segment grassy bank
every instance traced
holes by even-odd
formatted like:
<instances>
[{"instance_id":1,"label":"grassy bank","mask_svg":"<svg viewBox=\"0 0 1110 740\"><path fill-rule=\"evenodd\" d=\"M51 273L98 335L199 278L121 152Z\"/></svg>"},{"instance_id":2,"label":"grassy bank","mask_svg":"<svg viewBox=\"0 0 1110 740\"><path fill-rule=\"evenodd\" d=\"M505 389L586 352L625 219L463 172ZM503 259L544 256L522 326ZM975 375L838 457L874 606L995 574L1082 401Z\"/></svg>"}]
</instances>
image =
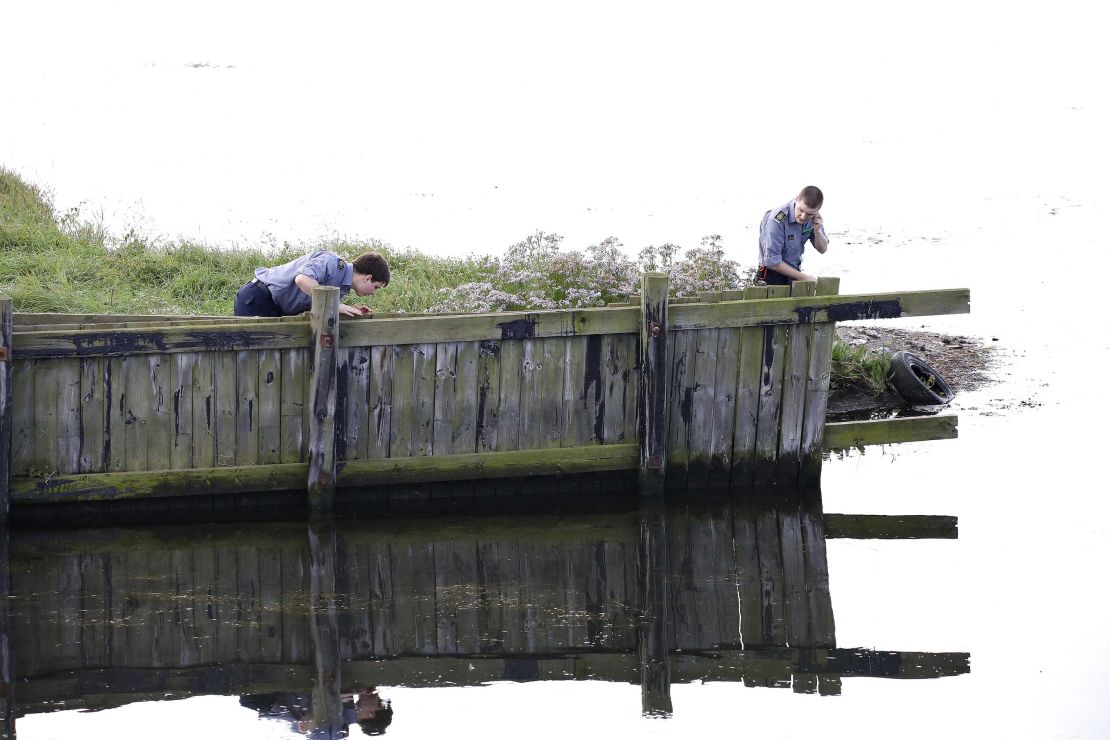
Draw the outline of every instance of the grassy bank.
<instances>
[{"instance_id":1,"label":"grassy bank","mask_svg":"<svg viewBox=\"0 0 1110 740\"><path fill-rule=\"evenodd\" d=\"M537 232L508 247L504 256L437 257L410 250L396 250L378 240L324 240L254 249L217 249L186 241L171 242L130 233L118 238L109 234L98 224L82 220L75 211L58 214L46 192L0 167L0 294L12 297L16 311L31 312L230 315L235 293L258 266L279 264L316 249L330 249L350 259L369 250L386 255L394 277L392 283L369 302L351 295L348 302L365 302L379 312L486 311L600 306L638 290L639 275L644 268L668 272L674 296L695 295L700 291L735 289L752 282L753 272L725 258L719 236L706 236L699 246L684 251L672 244L644 247L633 261L617 238L610 237L583 250L564 249L560 235ZM834 356L834 383L878 384L878 369L843 349Z\"/></svg>"}]
</instances>

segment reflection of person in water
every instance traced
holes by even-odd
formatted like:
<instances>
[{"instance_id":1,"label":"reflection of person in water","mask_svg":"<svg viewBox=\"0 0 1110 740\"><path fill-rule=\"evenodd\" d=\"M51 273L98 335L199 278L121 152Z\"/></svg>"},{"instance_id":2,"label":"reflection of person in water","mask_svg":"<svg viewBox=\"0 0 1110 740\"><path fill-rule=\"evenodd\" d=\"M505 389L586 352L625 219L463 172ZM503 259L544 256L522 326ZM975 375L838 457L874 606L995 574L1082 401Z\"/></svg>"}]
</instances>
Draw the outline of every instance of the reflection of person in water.
<instances>
[{"instance_id":1,"label":"reflection of person in water","mask_svg":"<svg viewBox=\"0 0 1110 740\"><path fill-rule=\"evenodd\" d=\"M318 728L313 715L311 693L276 692L264 694L245 695L240 698L240 705L258 712L260 717L288 722L291 729L298 733L312 737L325 728ZM343 729L356 722L365 735L382 735L391 723L393 712L389 702L380 698L374 686L341 695L343 711L342 718Z\"/></svg>"}]
</instances>

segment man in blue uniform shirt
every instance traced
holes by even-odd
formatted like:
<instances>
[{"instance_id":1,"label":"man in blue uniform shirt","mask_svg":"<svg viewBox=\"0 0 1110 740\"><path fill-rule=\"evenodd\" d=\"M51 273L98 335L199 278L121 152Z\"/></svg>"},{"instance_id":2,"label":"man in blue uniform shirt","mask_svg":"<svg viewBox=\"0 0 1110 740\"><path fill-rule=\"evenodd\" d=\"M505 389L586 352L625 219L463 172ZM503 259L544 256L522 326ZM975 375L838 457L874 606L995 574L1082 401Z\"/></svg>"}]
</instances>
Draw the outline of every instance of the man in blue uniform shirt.
<instances>
[{"instance_id":1,"label":"man in blue uniform shirt","mask_svg":"<svg viewBox=\"0 0 1110 740\"><path fill-rule=\"evenodd\" d=\"M797 280L814 281L815 277L801 271L802 257L806 241L810 241L818 252L824 254L829 246L820 210L823 203L823 195L820 189L814 186L807 186L791 201L778 208L766 212L761 223L760 234L760 258L758 276L768 285L788 285Z\"/></svg>"},{"instance_id":2,"label":"man in blue uniform shirt","mask_svg":"<svg viewBox=\"0 0 1110 740\"><path fill-rule=\"evenodd\" d=\"M384 257L375 253L365 253L350 262L331 251L319 250L287 263L274 267L256 269L254 278L239 289L234 302L234 315L239 316L284 316L300 314L310 309L312 288L319 285L339 287L341 300L351 289L359 296L371 295L389 283L389 267ZM340 303L340 316L355 317L370 313L366 306L353 306Z\"/></svg>"}]
</instances>

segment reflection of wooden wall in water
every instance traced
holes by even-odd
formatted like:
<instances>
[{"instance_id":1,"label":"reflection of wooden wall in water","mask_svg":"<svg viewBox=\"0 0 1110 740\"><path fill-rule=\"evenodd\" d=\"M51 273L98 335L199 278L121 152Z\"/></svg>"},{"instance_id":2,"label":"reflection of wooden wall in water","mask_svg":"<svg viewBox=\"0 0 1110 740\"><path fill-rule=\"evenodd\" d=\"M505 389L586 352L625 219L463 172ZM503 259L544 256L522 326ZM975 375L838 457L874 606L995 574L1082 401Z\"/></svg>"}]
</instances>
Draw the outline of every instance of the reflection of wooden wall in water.
<instances>
[{"instance_id":1,"label":"reflection of wooden wall in water","mask_svg":"<svg viewBox=\"0 0 1110 740\"><path fill-rule=\"evenodd\" d=\"M340 529L336 570L342 657L353 659L410 655L563 654L576 651L635 652L637 641L638 519L626 516L598 519L596 526L518 526L455 533L409 527L399 532ZM222 663L304 663L312 658L307 616L308 558L303 528L279 529L273 537L221 537L193 545L168 546L151 537L134 545L83 546L83 554L46 555L32 547L32 533L17 539L12 571L16 613L13 621L16 673L24 677L94 667L175 667ZM781 645L831 647L833 629L819 516L720 508L672 514L668 520L671 649L684 650Z\"/></svg>"}]
</instances>

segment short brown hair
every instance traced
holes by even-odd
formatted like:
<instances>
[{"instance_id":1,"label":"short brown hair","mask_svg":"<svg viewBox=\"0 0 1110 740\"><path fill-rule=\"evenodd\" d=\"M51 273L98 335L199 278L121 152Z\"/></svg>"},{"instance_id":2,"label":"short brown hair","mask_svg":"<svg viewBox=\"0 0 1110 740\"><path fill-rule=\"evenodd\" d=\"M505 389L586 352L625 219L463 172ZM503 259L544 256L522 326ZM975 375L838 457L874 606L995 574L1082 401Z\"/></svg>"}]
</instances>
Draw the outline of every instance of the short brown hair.
<instances>
[{"instance_id":1,"label":"short brown hair","mask_svg":"<svg viewBox=\"0 0 1110 740\"><path fill-rule=\"evenodd\" d=\"M386 286L390 281L390 273L388 264L386 260L382 255L371 252L360 255L352 263L354 270L360 274L372 276L373 280L380 282Z\"/></svg>"},{"instance_id":2,"label":"short brown hair","mask_svg":"<svg viewBox=\"0 0 1110 740\"><path fill-rule=\"evenodd\" d=\"M823 204L823 193L818 187L810 185L803 188L797 197L808 206L815 209L820 209Z\"/></svg>"}]
</instances>

